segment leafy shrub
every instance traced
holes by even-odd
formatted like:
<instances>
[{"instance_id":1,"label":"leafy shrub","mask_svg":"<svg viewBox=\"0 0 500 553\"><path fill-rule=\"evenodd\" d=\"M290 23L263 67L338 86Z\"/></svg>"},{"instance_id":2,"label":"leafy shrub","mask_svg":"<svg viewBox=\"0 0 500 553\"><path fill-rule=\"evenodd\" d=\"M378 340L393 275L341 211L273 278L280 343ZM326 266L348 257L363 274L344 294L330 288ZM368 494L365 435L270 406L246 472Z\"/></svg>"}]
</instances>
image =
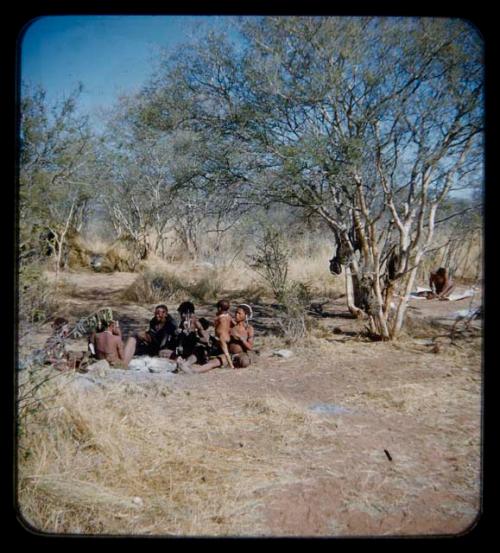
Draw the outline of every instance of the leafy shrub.
<instances>
[{"instance_id":1,"label":"leafy shrub","mask_svg":"<svg viewBox=\"0 0 500 553\"><path fill-rule=\"evenodd\" d=\"M293 281L288 284L283 292L282 298L283 310L281 314L278 318L278 322L287 343L293 344L304 338L308 331L306 316L306 311L311 303L311 294L309 285L301 282Z\"/></svg>"},{"instance_id":2,"label":"leafy shrub","mask_svg":"<svg viewBox=\"0 0 500 553\"><path fill-rule=\"evenodd\" d=\"M262 238L257 245L256 253L249 257L249 265L270 287L277 301L282 303L285 298L288 280L288 263L290 252L284 237L280 231L270 227L265 230Z\"/></svg>"}]
</instances>

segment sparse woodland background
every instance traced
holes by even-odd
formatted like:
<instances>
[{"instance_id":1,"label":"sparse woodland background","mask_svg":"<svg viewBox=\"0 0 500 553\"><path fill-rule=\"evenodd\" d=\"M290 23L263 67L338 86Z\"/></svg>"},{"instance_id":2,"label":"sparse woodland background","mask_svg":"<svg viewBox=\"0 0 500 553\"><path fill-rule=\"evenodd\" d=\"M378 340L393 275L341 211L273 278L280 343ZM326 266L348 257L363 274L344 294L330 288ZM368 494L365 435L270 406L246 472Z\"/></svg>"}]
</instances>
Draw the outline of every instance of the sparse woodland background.
<instances>
[{"instance_id":1,"label":"sparse woodland background","mask_svg":"<svg viewBox=\"0 0 500 553\"><path fill-rule=\"evenodd\" d=\"M151 257L176 263L192 259L211 263L216 268L234 267L237 262L253 263L266 248L270 238L285 237L290 260L314 258L321 249L329 249L341 268L348 274L347 300L353 313L367 317L374 333L395 339L403 324L408 294L433 266L446 264L454 276L474 281L481 277L481 210L483 103L482 46L474 31L459 20L356 18L282 18L243 18L238 25L244 39L238 44L215 32L161 60L155 73L139 94L121 98L107 121L107 132L96 135L77 109L80 90L56 105L47 105L43 91L23 88L21 109L20 244L21 280L33 278L42 258L56 270L92 264L96 254L107 253L106 270L140 270ZM274 270L284 263L283 252L275 251ZM468 198L452 194L452 190L469 190Z\"/></svg>"}]
</instances>

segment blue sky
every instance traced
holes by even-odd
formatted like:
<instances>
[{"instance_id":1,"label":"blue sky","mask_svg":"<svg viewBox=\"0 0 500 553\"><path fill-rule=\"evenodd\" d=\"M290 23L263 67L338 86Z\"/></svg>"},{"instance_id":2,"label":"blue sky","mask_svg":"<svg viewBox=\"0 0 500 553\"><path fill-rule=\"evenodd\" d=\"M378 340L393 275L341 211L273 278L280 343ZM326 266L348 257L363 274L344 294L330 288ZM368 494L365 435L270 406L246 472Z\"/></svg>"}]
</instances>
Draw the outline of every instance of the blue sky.
<instances>
[{"instance_id":1,"label":"blue sky","mask_svg":"<svg viewBox=\"0 0 500 553\"><path fill-rule=\"evenodd\" d=\"M21 66L21 81L42 86L47 92L49 101L60 99L70 94L81 80L84 86L80 107L82 111L91 114L96 123L99 119L99 108L111 106L120 95L138 90L152 72L161 49L171 49L191 36L209 27L220 25L228 27L228 19L213 16L48 16L34 20L26 30L20 44Z\"/></svg>"}]
</instances>

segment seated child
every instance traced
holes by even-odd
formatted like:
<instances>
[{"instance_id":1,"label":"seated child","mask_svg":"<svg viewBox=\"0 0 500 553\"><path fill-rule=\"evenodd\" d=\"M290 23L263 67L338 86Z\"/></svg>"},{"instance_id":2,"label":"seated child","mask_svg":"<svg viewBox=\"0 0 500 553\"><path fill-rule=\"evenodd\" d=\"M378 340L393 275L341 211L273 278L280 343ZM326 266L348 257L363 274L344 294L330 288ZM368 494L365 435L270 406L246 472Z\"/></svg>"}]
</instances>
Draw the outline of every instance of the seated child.
<instances>
[{"instance_id":1,"label":"seated child","mask_svg":"<svg viewBox=\"0 0 500 553\"><path fill-rule=\"evenodd\" d=\"M217 312L214 321L215 336L226 359L230 368L234 368L231 357L229 354L228 345L231 338L231 327L235 324L229 312L230 305L227 300L220 300L217 304Z\"/></svg>"}]
</instances>

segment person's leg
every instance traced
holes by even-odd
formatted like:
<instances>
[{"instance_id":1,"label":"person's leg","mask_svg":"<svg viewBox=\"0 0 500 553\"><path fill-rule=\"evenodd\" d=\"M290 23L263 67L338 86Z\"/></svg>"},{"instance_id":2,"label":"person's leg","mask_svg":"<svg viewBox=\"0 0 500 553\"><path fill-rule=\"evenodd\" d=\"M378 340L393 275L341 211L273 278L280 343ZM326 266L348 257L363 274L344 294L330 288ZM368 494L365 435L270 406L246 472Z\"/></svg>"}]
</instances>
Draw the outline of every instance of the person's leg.
<instances>
[{"instance_id":1,"label":"person's leg","mask_svg":"<svg viewBox=\"0 0 500 553\"><path fill-rule=\"evenodd\" d=\"M227 363L230 368L234 368L228 346L229 342L229 334L222 334L219 338L220 348L222 351L225 357ZM227 336L227 339L225 339L225 336Z\"/></svg>"},{"instance_id":2,"label":"person's leg","mask_svg":"<svg viewBox=\"0 0 500 553\"><path fill-rule=\"evenodd\" d=\"M198 344L194 351L195 356L196 354L197 360L197 364L203 365L209 361L209 344L203 344L205 343L201 344Z\"/></svg>"},{"instance_id":3,"label":"person's leg","mask_svg":"<svg viewBox=\"0 0 500 553\"><path fill-rule=\"evenodd\" d=\"M183 359L183 358L179 356L176 361L177 367L177 368L183 372L190 373L194 372L192 366L197 360L196 356L193 354L186 359Z\"/></svg>"},{"instance_id":4,"label":"person's leg","mask_svg":"<svg viewBox=\"0 0 500 553\"><path fill-rule=\"evenodd\" d=\"M123 360L123 365L127 368L135 352L137 343L137 339L134 337L129 337L124 347Z\"/></svg>"},{"instance_id":5,"label":"person's leg","mask_svg":"<svg viewBox=\"0 0 500 553\"><path fill-rule=\"evenodd\" d=\"M230 332L229 322L227 322L227 326L221 326L216 332L216 337L219 342L219 346L223 353L228 364L230 368L234 368L229 350L228 345L231 339Z\"/></svg>"},{"instance_id":6,"label":"person's leg","mask_svg":"<svg viewBox=\"0 0 500 553\"><path fill-rule=\"evenodd\" d=\"M451 293L455 288L455 284L450 284L450 285L446 287L446 289L442 292L441 297L441 299L448 299Z\"/></svg>"},{"instance_id":7,"label":"person's leg","mask_svg":"<svg viewBox=\"0 0 500 553\"><path fill-rule=\"evenodd\" d=\"M190 367L190 370L194 373L204 373L216 368L223 366L223 362L220 358L216 358L203 365L195 366Z\"/></svg>"}]
</instances>

